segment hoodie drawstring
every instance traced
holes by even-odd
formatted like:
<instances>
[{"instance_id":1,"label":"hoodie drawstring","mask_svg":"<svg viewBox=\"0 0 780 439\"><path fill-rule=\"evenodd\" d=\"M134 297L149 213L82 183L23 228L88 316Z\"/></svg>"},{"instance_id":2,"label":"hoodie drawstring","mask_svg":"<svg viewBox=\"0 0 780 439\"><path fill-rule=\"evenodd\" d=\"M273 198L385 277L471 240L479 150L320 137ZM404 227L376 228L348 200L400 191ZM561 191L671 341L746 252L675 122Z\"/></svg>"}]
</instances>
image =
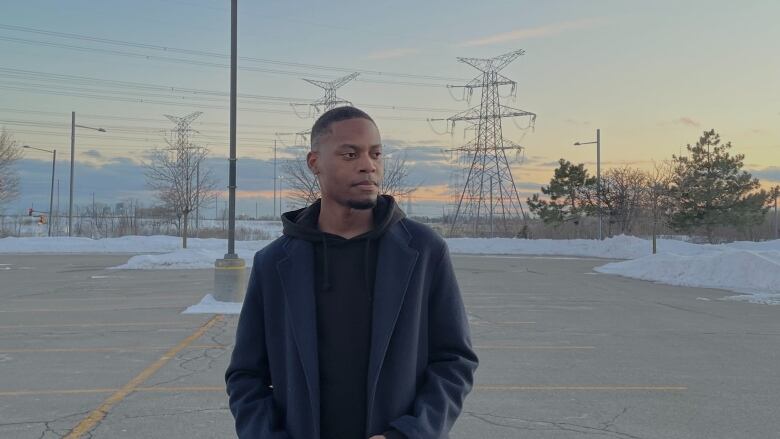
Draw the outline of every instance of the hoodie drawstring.
<instances>
[{"instance_id":1,"label":"hoodie drawstring","mask_svg":"<svg viewBox=\"0 0 780 439\"><path fill-rule=\"evenodd\" d=\"M327 240L325 235L321 235L323 247L323 273L324 277L323 284L323 290L330 290L331 285L329 279L328 261L327 248Z\"/></svg>"},{"instance_id":2,"label":"hoodie drawstring","mask_svg":"<svg viewBox=\"0 0 780 439\"><path fill-rule=\"evenodd\" d=\"M364 281L365 289L367 290L370 288L369 270L370 245L371 239L366 239L365 251L364 256ZM369 303L373 302L373 291L369 290L368 293Z\"/></svg>"}]
</instances>

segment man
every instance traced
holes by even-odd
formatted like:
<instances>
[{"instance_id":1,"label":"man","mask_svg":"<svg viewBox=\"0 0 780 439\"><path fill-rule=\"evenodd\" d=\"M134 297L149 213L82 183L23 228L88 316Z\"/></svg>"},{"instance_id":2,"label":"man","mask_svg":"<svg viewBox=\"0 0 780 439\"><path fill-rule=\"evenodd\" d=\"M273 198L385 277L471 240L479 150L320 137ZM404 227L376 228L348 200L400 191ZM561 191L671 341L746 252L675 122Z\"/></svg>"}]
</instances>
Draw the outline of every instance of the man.
<instances>
[{"instance_id":1,"label":"man","mask_svg":"<svg viewBox=\"0 0 780 439\"><path fill-rule=\"evenodd\" d=\"M365 112L353 107L340 107L324 113L313 125L307 165L319 180L322 197L310 206L283 214L284 234L256 254L237 330L236 343L226 375L227 391L239 438L261 439L445 439L462 408L464 398L471 389L478 359L472 349L467 317L445 241L427 226L406 218L391 196L378 194L383 173L381 136L375 123Z\"/></svg>"}]
</instances>

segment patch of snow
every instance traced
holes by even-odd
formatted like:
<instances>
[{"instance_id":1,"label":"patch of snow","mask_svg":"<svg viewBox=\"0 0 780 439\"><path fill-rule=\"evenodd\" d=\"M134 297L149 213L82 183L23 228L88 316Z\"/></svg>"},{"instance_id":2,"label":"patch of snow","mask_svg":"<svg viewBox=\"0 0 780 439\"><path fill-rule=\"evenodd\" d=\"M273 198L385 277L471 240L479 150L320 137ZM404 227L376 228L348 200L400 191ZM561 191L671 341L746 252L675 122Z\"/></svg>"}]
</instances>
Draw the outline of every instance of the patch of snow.
<instances>
[{"instance_id":1,"label":"patch of snow","mask_svg":"<svg viewBox=\"0 0 780 439\"><path fill-rule=\"evenodd\" d=\"M532 240L505 238L454 238L446 240L451 253L514 256L553 256L557 258L598 258L624 260L597 267L596 272L683 286L725 289L749 295L733 296L728 300L741 300L776 304L780 302L780 240L757 242L737 242L717 245L699 244L672 239L659 239L657 243L658 253L651 255L651 242L642 238L621 235L603 240ZM188 249L181 249L181 238L170 236L126 236L128 237L100 239L56 237L0 238L0 253L93 253L137 254L115 269L212 269L216 260L224 257L227 240L188 238ZM254 253L268 244L270 240L236 241L236 252L251 267ZM272 229L277 225L269 223L256 225ZM5 271L11 267L0 267Z\"/></svg>"},{"instance_id":2,"label":"patch of snow","mask_svg":"<svg viewBox=\"0 0 780 439\"><path fill-rule=\"evenodd\" d=\"M242 303L230 302L222 302L215 299L212 294L207 294L199 303L191 306L184 310L181 314L240 314Z\"/></svg>"}]
</instances>

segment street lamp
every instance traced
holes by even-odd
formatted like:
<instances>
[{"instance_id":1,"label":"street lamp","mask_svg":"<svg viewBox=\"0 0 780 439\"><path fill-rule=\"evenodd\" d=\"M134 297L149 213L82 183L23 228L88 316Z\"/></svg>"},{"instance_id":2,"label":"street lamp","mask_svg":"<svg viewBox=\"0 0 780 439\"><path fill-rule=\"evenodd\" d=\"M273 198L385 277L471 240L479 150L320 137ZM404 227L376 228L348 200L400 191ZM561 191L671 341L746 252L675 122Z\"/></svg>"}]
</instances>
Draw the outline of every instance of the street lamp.
<instances>
[{"instance_id":1,"label":"street lamp","mask_svg":"<svg viewBox=\"0 0 780 439\"><path fill-rule=\"evenodd\" d=\"M73 201L74 179L75 149L75 127L87 129L106 133L106 130L102 128L97 128L81 125L77 125L75 122L75 112L72 112L71 137L70 171L69 207L68 214L68 236L72 236L72 219Z\"/></svg>"},{"instance_id":2,"label":"street lamp","mask_svg":"<svg viewBox=\"0 0 780 439\"><path fill-rule=\"evenodd\" d=\"M600 129L596 129L596 142L575 142L573 146L578 146L592 144L596 144L597 150L597 207L599 220L598 237L599 241L603 239L603 228L602 226L603 222L602 218L601 199L601 188L600 165Z\"/></svg>"},{"instance_id":3,"label":"street lamp","mask_svg":"<svg viewBox=\"0 0 780 439\"><path fill-rule=\"evenodd\" d=\"M56 149L50 150L39 148L34 147L27 145L23 145L23 148L36 150L53 154L52 163L51 181L50 200L49 214L48 231L48 236L51 237L52 235L53 209L53 203L54 183L55 175L56 153Z\"/></svg>"}]
</instances>

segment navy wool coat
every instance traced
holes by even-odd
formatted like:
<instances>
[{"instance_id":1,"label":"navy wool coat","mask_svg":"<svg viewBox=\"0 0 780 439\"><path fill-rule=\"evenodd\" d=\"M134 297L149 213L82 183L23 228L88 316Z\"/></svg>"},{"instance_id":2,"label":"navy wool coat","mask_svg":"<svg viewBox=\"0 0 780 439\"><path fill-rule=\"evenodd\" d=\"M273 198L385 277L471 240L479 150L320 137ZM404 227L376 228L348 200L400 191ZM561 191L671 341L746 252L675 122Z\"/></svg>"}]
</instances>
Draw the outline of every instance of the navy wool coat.
<instances>
[{"instance_id":1,"label":"navy wool coat","mask_svg":"<svg viewBox=\"0 0 780 439\"><path fill-rule=\"evenodd\" d=\"M391 226L379 239L372 319L371 345L368 365L366 438L392 428L412 439L448 439L450 430L461 411L464 398L471 390L478 359L472 348L467 316L445 241L429 227L405 217ZM256 253L238 326L235 346L225 378L230 407L239 437L249 439L319 439L320 409L313 243L283 235Z\"/></svg>"}]
</instances>

